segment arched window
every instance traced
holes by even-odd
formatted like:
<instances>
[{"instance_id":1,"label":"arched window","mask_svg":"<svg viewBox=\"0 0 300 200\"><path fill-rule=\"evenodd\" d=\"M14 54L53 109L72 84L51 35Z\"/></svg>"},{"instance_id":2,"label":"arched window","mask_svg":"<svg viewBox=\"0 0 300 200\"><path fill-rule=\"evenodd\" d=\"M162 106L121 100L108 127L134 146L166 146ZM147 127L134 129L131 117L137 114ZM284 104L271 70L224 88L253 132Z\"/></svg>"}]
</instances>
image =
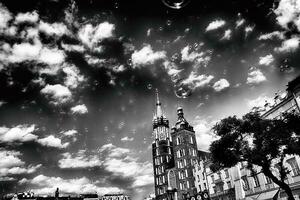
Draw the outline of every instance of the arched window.
<instances>
[{"instance_id":1,"label":"arched window","mask_svg":"<svg viewBox=\"0 0 300 200\"><path fill-rule=\"evenodd\" d=\"M176 140L177 145L181 144L181 140L180 137L177 137Z\"/></svg>"},{"instance_id":2,"label":"arched window","mask_svg":"<svg viewBox=\"0 0 300 200\"><path fill-rule=\"evenodd\" d=\"M192 145L193 143L193 137L191 136L189 136L189 140Z\"/></svg>"}]
</instances>

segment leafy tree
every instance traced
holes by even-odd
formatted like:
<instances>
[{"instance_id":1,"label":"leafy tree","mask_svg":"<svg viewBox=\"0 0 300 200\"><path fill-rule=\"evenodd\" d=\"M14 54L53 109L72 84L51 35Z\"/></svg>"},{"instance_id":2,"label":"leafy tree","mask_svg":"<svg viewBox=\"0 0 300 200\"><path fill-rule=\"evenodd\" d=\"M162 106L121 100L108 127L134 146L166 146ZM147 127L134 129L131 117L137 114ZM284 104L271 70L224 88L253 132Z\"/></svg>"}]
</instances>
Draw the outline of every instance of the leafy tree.
<instances>
[{"instance_id":1,"label":"leafy tree","mask_svg":"<svg viewBox=\"0 0 300 200\"><path fill-rule=\"evenodd\" d=\"M237 163L246 161L248 169L253 173L263 173L287 193L289 200L294 200L291 188L284 181L287 177L289 171L284 164L284 160L287 155L300 154L300 141L299 137L300 133L300 116L293 113L288 114L284 113L280 119L263 119L258 112L250 112L240 119L235 116L228 117L222 120L213 127L213 132L220 138L211 144L210 149L212 156L212 170L221 170L219 169L235 166ZM274 173L274 162L278 170L278 174Z\"/></svg>"}]
</instances>

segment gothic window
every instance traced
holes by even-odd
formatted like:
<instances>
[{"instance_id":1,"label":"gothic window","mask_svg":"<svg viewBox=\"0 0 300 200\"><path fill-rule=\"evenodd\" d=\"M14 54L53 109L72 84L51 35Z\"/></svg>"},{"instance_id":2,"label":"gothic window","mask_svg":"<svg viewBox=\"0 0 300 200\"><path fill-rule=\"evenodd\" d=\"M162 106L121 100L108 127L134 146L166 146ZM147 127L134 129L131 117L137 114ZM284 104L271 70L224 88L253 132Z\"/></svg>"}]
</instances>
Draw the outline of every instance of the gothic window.
<instances>
[{"instance_id":1,"label":"gothic window","mask_svg":"<svg viewBox=\"0 0 300 200\"><path fill-rule=\"evenodd\" d=\"M225 178L229 178L229 174L228 169L223 170L225 171Z\"/></svg>"},{"instance_id":2,"label":"gothic window","mask_svg":"<svg viewBox=\"0 0 300 200\"><path fill-rule=\"evenodd\" d=\"M253 177L254 183L254 187L259 187L260 185L259 180L257 175L254 175Z\"/></svg>"},{"instance_id":3,"label":"gothic window","mask_svg":"<svg viewBox=\"0 0 300 200\"><path fill-rule=\"evenodd\" d=\"M181 144L181 138L179 137L177 137L176 140L177 145Z\"/></svg>"},{"instance_id":4,"label":"gothic window","mask_svg":"<svg viewBox=\"0 0 300 200\"><path fill-rule=\"evenodd\" d=\"M186 159L184 159L184 167L188 166L187 165Z\"/></svg>"},{"instance_id":5,"label":"gothic window","mask_svg":"<svg viewBox=\"0 0 300 200\"><path fill-rule=\"evenodd\" d=\"M266 182L266 184L268 184L272 183L272 180L267 176L265 176Z\"/></svg>"},{"instance_id":6,"label":"gothic window","mask_svg":"<svg viewBox=\"0 0 300 200\"><path fill-rule=\"evenodd\" d=\"M186 182L186 188L189 189L190 187L188 179Z\"/></svg>"},{"instance_id":7,"label":"gothic window","mask_svg":"<svg viewBox=\"0 0 300 200\"><path fill-rule=\"evenodd\" d=\"M185 171L185 177L188 177L188 172L186 168Z\"/></svg>"},{"instance_id":8,"label":"gothic window","mask_svg":"<svg viewBox=\"0 0 300 200\"><path fill-rule=\"evenodd\" d=\"M287 162L291 167L292 171L292 175L295 176L299 175L300 173L299 167L297 163L295 158L290 158L292 159L287 160Z\"/></svg>"},{"instance_id":9,"label":"gothic window","mask_svg":"<svg viewBox=\"0 0 300 200\"><path fill-rule=\"evenodd\" d=\"M192 145L193 143L193 137L191 136L188 138L191 140L189 140Z\"/></svg>"},{"instance_id":10,"label":"gothic window","mask_svg":"<svg viewBox=\"0 0 300 200\"><path fill-rule=\"evenodd\" d=\"M241 178L242 180L243 188L245 191L249 190L249 183L247 177L248 176L242 176Z\"/></svg>"}]
</instances>

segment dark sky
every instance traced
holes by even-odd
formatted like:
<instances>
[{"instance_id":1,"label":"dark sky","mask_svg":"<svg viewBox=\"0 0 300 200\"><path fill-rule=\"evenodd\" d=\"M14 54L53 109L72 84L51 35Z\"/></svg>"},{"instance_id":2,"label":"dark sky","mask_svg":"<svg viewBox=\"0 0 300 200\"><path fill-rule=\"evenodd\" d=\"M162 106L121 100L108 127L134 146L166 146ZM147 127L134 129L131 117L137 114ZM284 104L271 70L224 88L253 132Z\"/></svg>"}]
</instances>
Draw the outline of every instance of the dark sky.
<instances>
[{"instance_id":1,"label":"dark sky","mask_svg":"<svg viewBox=\"0 0 300 200\"><path fill-rule=\"evenodd\" d=\"M100 194L122 192L129 194L136 200L141 199L153 192L153 184L151 152L151 142L152 120L155 103L155 89L158 89L165 113L172 126L176 119L176 107L183 106L186 118L195 128L199 149L207 150L214 137L211 128L218 120L230 115L243 115L253 107L264 105L266 100L271 102L275 92L284 91L287 83L299 74L300 10L300 2L296 0L278 0L274 1L250 0L192 0L180 9L172 9L159 0L67 0L29 0L25 1L9 0L2 0L0 6L0 193L8 193L16 191L32 190L37 194L53 194L58 186L62 193L81 193L96 192Z\"/></svg>"}]
</instances>

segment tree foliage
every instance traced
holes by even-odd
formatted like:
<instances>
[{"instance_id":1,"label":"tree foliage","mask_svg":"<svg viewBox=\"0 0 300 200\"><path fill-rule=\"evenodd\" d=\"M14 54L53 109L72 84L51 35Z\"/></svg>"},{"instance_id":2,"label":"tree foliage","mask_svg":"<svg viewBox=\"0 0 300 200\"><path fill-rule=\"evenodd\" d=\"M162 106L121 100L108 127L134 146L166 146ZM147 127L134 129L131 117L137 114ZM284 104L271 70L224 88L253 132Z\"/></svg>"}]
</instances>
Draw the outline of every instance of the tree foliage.
<instances>
[{"instance_id":1,"label":"tree foliage","mask_svg":"<svg viewBox=\"0 0 300 200\"><path fill-rule=\"evenodd\" d=\"M300 133L300 118L298 114L290 113L286 113L282 114L281 118L275 119L263 119L258 112L250 112L240 119L234 116L223 119L213 127L213 132L220 138L211 144L210 149L212 156L212 170L218 170L223 168L235 166L237 163L246 161L248 169L255 173L255 165L260 167L262 172L271 179L278 185L285 190L290 199L293 199L291 190L284 180L289 172L283 163L287 155L298 154L300 153L300 143L299 139ZM279 176L273 172L274 162L278 168Z\"/></svg>"}]
</instances>

